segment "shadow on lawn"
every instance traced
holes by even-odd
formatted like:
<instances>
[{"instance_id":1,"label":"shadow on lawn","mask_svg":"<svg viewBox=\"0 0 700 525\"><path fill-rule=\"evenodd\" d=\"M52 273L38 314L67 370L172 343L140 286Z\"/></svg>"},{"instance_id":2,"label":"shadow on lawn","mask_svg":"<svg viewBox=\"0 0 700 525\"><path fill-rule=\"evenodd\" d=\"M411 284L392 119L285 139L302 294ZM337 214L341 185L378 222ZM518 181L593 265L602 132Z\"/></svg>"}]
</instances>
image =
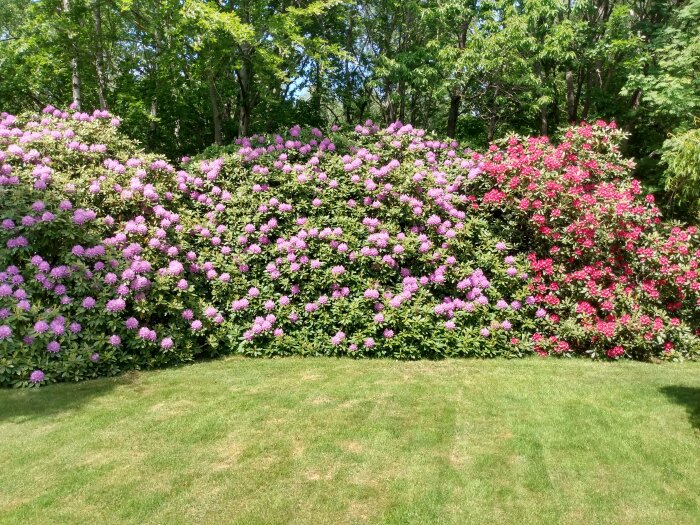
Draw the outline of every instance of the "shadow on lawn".
<instances>
[{"instance_id":1,"label":"shadow on lawn","mask_svg":"<svg viewBox=\"0 0 700 525\"><path fill-rule=\"evenodd\" d=\"M134 379L130 373L114 378L106 378L84 381L78 384L65 383L50 385L40 388L8 390L0 390L0 422L11 420L16 423L46 417L54 416L81 408L95 398L102 396L117 386L132 383Z\"/></svg>"},{"instance_id":2,"label":"shadow on lawn","mask_svg":"<svg viewBox=\"0 0 700 525\"><path fill-rule=\"evenodd\" d=\"M694 428L700 429L700 388L696 387L682 386L666 386L659 390L666 395L677 404L685 406L688 413L689 419Z\"/></svg>"}]
</instances>

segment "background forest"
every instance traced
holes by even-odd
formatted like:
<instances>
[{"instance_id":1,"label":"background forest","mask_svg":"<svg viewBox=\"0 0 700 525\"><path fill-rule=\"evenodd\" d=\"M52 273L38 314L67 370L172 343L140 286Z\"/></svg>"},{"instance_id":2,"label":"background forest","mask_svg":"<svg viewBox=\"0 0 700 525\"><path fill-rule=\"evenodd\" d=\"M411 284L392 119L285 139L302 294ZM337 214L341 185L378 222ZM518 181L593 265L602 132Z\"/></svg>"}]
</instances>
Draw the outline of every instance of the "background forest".
<instances>
[{"instance_id":1,"label":"background forest","mask_svg":"<svg viewBox=\"0 0 700 525\"><path fill-rule=\"evenodd\" d=\"M624 153L637 159L637 175L670 215L692 221L697 219L700 178L700 0L321 0L317 1L261 0L3 0L0 4L0 110L13 113L72 102L86 111L99 106L121 116L126 132L151 150L173 157L197 153L213 144L224 145L251 133L270 132L296 124L320 126L357 124L369 119L384 125L398 120L454 137L475 148L512 133L554 135L570 123L596 119L615 120L628 135Z\"/></svg>"}]
</instances>

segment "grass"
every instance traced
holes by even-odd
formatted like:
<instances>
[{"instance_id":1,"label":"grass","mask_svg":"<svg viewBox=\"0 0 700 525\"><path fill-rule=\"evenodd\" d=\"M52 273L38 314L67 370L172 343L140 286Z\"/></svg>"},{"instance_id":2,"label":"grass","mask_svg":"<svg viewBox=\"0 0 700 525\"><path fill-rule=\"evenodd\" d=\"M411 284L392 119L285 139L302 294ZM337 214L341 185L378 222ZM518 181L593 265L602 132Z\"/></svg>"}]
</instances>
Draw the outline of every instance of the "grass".
<instances>
[{"instance_id":1,"label":"grass","mask_svg":"<svg viewBox=\"0 0 700 525\"><path fill-rule=\"evenodd\" d=\"M425 523L700 524L700 364L593 363L582 360L450 360L438 362L352 361L326 358L261 360L233 358L174 369L130 374L117 378L51 386L37 390L0 391L0 523L259 524Z\"/></svg>"}]
</instances>

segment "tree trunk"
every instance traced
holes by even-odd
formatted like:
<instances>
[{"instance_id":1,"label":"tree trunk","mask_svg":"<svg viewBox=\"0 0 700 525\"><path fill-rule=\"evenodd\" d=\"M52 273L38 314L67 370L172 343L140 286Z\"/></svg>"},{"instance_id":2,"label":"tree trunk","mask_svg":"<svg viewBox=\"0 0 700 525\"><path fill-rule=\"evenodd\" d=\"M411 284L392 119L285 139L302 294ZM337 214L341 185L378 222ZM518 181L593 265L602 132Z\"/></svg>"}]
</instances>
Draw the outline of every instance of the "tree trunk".
<instances>
[{"instance_id":1,"label":"tree trunk","mask_svg":"<svg viewBox=\"0 0 700 525\"><path fill-rule=\"evenodd\" d=\"M548 116L549 116L548 123L548 128L554 124L553 126L555 129L559 126L561 118L561 113L559 103L559 94L558 94L555 86L552 106Z\"/></svg>"},{"instance_id":2,"label":"tree trunk","mask_svg":"<svg viewBox=\"0 0 700 525\"><path fill-rule=\"evenodd\" d=\"M641 102L642 94L642 90L640 89L636 89L630 101L630 109L634 111L636 111L638 108Z\"/></svg>"},{"instance_id":3,"label":"tree trunk","mask_svg":"<svg viewBox=\"0 0 700 525\"><path fill-rule=\"evenodd\" d=\"M158 90L159 84L159 75L161 71L160 67L161 37L160 26L155 27L153 43L154 49L152 60L152 66L148 72L150 82L148 84L152 90L151 96L150 119L149 123L150 135L149 139L151 147L154 147L156 143L155 137L157 125L157 119L159 108Z\"/></svg>"},{"instance_id":4,"label":"tree trunk","mask_svg":"<svg viewBox=\"0 0 700 525\"><path fill-rule=\"evenodd\" d=\"M491 115L489 119L487 131L487 140L490 144L494 139L496 126L496 117L495 115Z\"/></svg>"},{"instance_id":5,"label":"tree trunk","mask_svg":"<svg viewBox=\"0 0 700 525\"><path fill-rule=\"evenodd\" d=\"M599 58L595 61L594 72L596 79L597 77L597 82L598 88L602 90L603 88L603 82L601 70L602 66L602 62Z\"/></svg>"},{"instance_id":6,"label":"tree trunk","mask_svg":"<svg viewBox=\"0 0 700 525\"><path fill-rule=\"evenodd\" d=\"M547 110L546 106L542 106L539 111L540 117L540 135L545 137L548 133L548 121Z\"/></svg>"},{"instance_id":7,"label":"tree trunk","mask_svg":"<svg viewBox=\"0 0 700 525\"><path fill-rule=\"evenodd\" d=\"M158 112L158 100L156 95L154 94L151 98L150 118L151 117L149 126L151 131L155 131L156 125L156 120Z\"/></svg>"},{"instance_id":8,"label":"tree trunk","mask_svg":"<svg viewBox=\"0 0 700 525\"><path fill-rule=\"evenodd\" d=\"M403 123L405 121L406 93L405 87L407 83L402 79L399 83L398 91L399 97L399 109L398 120Z\"/></svg>"},{"instance_id":9,"label":"tree trunk","mask_svg":"<svg viewBox=\"0 0 700 525\"><path fill-rule=\"evenodd\" d=\"M387 100L387 125L389 125L393 123L397 120L395 107L390 97Z\"/></svg>"},{"instance_id":10,"label":"tree trunk","mask_svg":"<svg viewBox=\"0 0 700 525\"><path fill-rule=\"evenodd\" d=\"M81 80L79 71L78 66L78 61L75 56L71 59L72 81L72 90L73 104L75 105L75 109L80 110L81 108Z\"/></svg>"},{"instance_id":11,"label":"tree trunk","mask_svg":"<svg viewBox=\"0 0 700 525\"><path fill-rule=\"evenodd\" d=\"M456 130L459 113L461 99L461 95L455 94L453 93L450 99L450 105L448 117L447 130L447 136L453 139L456 135Z\"/></svg>"},{"instance_id":12,"label":"tree trunk","mask_svg":"<svg viewBox=\"0 0 700 525\"><path fill-rule=\"evenodd\" d=\"M638 88L634 92L630 100L630 106L631 114L628 120L622 127L622 129L627 135L622 141L620 147L622 154L629 155L629 142L635 126L635 113L641 103L642 95L642 90Z\"/></svg>"},{"instance_id":13,"label":"tree trunk","mask_svg":"<svg viewBox=\"0 0 700 525\"><path fill-rule=\"evenodd\" d=\"M350 70L350 58L347 54L343 62L344 74L343 96L341 101L346 121L348 124L352 123L353 113L352 103L353 99L353 83ZM354 15L350 14L346 35L345 48L346 52L351 53L353 47Z\"/></svg>"},{"instance_id":14,"label":"tree trunk","mask_svg":"<svg viewBox=\"0 0 700 525\"><path fill-rule=\"evenodd\" d=\"M358 108L358 113L357 122L362 122L364 119L365 112L367 108L368 104L368 102L366 98L359 103ZM348 122L351 123L353 122Z\"/></svg>"},{"instance_id":15,"label":"tree trunk","mask_svg":"<svg viewBox=\"0 0 700 525\"><path fill-rule=\"evenodd\" d=\"M72 37L69 37L69 45L71 52L71 57L70 64L71 70L72 98L75 109L80 110L81 108L81 81L79 68L77 48ZM62 4L63 10L67 17L70 17L70 0L62 0Z\"/></svg>"},{"instance_id":16,"label":"tree trunk","mask_svg":"<svg viewBox=\"0 0 700 525\"><path fill-rule=\"evenodd\" d=\"M322 119L322 105L323 83L323 73L321 64L320 60L316 60L315 75L315 86L314 93L312 99L313 100L314 112L316 113L315 118L319 120L319 123Z\"/></svg>"},{"instance_id":17,"label":"tree trunk","mask_svg":"<svg viewBox=\"0 0 700 525\"><path fill-rule=\"evenodd\" d=\"M411 95L410 108L410 123L412 124L416 123L417 119L417 109L416 96L413 92Z\"/></svg>"},{"instance_id":18,"label":"tree trunk","mask_svg":"<svg viewBox=\"0 0 700 525\"><path fill-rule=\"evenodd\" d=\"M249 45L244 42L241 46L244 54L241 67L236 71L239 87L239 108L238 113L239 117L238 128L238 136L243 137L248 136L249 132L253 107L253 95L252 91L253 71L250 54L251 50Z\"/></svg>"},{"instance_id":19,"label":"tree trunk","mask_svg":"<svg viewBox=\"0 0 700 525\"><path fill-rule=\"evenodd\" d=\"M574 88L574 77L572 71L568 70L565 75L567 92L566 98L567 102L567 119L570 124L574 124L577 119L576 115L577 111Z\"/></svg>"},{"instance_id":20,"label":"tree trunk","mask_svg":"<svg viewBox=\"0 0 700 525\"><path fill-rule=\"evenodd\" d=\"M213 72L209 72L207 76L208 88L214 128L214 141L216 145L220 145L224 142L222 140L221 119L221 115L219 107L214 76Z\"/></svg>"},{"instance_id":21,"label":"tree trunk","mask_svg":"<svg viewBox=\"0 0 700 525\"><path fill-rule=\"evenodd\" d=\"M95 1L93 8L93 14L95 34L95 64L97 80L98 96L100 109L105 110L109 108L106 100L106 83L105 65L103 45L102 24L102 19L99 1Z\"/></svg>"},{"instance_id":22,"label":"tree trunk","mask_svg":"<svg viewBox=\"0 0 700 525\"><path fill-rule=\"evenodd\" d=\"M447 136L453 139L456 135L456 129L458 120L461 101L461 95L459 88L453 88L450 99L450 106L448 114L447 131ZM468 28L471 20L469 19L463 21L460 27L460 32L458 38L457 46L460 51L465 49L466 45Z\"/></svg>"},{"instance_id":23,"label":"tree trunk","mask_svg":"<svg viewBox=\"0 0 700 525\"><path fill-rule=\"evenodd\" d=\"M584 73L582 68L579 68L577 79L577 84L576 91L574 99L575 117L575 122L578 121L578 109L580 105L581 97L584 81Z\"/></svg>"},{"instance_id":24,"label":"tree trunk","mask_svg":"<svg viewBox=\"0 0 700 525\"><path fill-rule=\"evenodd\" d=\"M585 120L589 117L590 110L592 103L592 94L594 79L594 72L589 69L586 81L586 85L584 103L582 111L582 119Z\"/></svg>"},{"instance_id":25,"label":"tree trunk","mask_svg":"<svg viewBox=\"0 0 700 525\"><path fill-rule=\"evenodd\" d=\"M393 103L391 97L392 92L391 85L388 79L385 82L385 87L386 113L386 124L387 126L391 124L396 121L396 111Z\"/></svg>"},{"instance_id":26,"label":"tree trunk","mask_svg":"<svg viewBox=\"0 0 700 525\"><path fill-rule=\"evenodd\" d=\"M540 133L541 137L547 135L548 131L548 109L545 105L539 108ZM546 86L546 74L542 65L538 60L535 64L535 72L537 76L540 80L543 86Z\"/></svg>"}]
</instances>

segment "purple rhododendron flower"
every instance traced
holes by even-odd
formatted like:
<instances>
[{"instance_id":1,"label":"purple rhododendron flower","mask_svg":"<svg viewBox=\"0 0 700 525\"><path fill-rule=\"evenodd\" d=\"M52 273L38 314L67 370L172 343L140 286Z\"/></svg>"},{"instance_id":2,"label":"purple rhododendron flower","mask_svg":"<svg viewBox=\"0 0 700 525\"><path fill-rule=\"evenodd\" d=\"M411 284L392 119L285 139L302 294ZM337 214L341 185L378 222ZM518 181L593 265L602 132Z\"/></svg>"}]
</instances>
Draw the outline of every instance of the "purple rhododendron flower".
<instances>
[{"instance_id":1,"label":"purple rhododendron flower","mask_svg":"<svg viewBox=\"0 0 700 525\"><path fill-rule=\"evenodd\" d=\"M126 305L125 301L121 298L116 298L118 299L113 299L108 301L106 305L106 310L111 313L121 312L125 309Z\"/></svg>"},{"instance_id":2,"label":"purple rhododendron flower","mask_svg":"<svg viewBox=\"0 0 700 525\"><path fill-rule=\"evenodd\" d=\"M41 370L35 370L30 374L29 379L29 381L35 384L40 383L45 380L45 373Z\"/></svg>"},{"instance_id":3,"label":"purple rhododendron flower","mask_svg":"<svg viewBox=\"0 0 700 525\"><path fill-rule=\"evenodd\" d=\"M139 329L138 333L138 337L144 340L149 341L155 341L157 336L155 331L150 329L146 327L143 327Z\"/></svg>"},{"instance_id":4,"label":"purple rhododendron flower","mask_svg":"<svg viewBox=\"0 0 700 525\"><path fill-rule=\"evenodd\" d=\"M82 307L86 309L89 309L94 307L96 303L95 299L91 297L85 297L82 302Z\"/></svg>"},{"instance_id":5,"label":"purple rhododendron flower","mask_svg":"<svg viewBox=\"0 0 700 525\"><path fill-rule=\"evenodd\" d=\"M331 343L335 346L337 346L341 344L341 343L346 337L345 333L341 331L338 331L331 339Z\"/></svg>"}]
</instances>

